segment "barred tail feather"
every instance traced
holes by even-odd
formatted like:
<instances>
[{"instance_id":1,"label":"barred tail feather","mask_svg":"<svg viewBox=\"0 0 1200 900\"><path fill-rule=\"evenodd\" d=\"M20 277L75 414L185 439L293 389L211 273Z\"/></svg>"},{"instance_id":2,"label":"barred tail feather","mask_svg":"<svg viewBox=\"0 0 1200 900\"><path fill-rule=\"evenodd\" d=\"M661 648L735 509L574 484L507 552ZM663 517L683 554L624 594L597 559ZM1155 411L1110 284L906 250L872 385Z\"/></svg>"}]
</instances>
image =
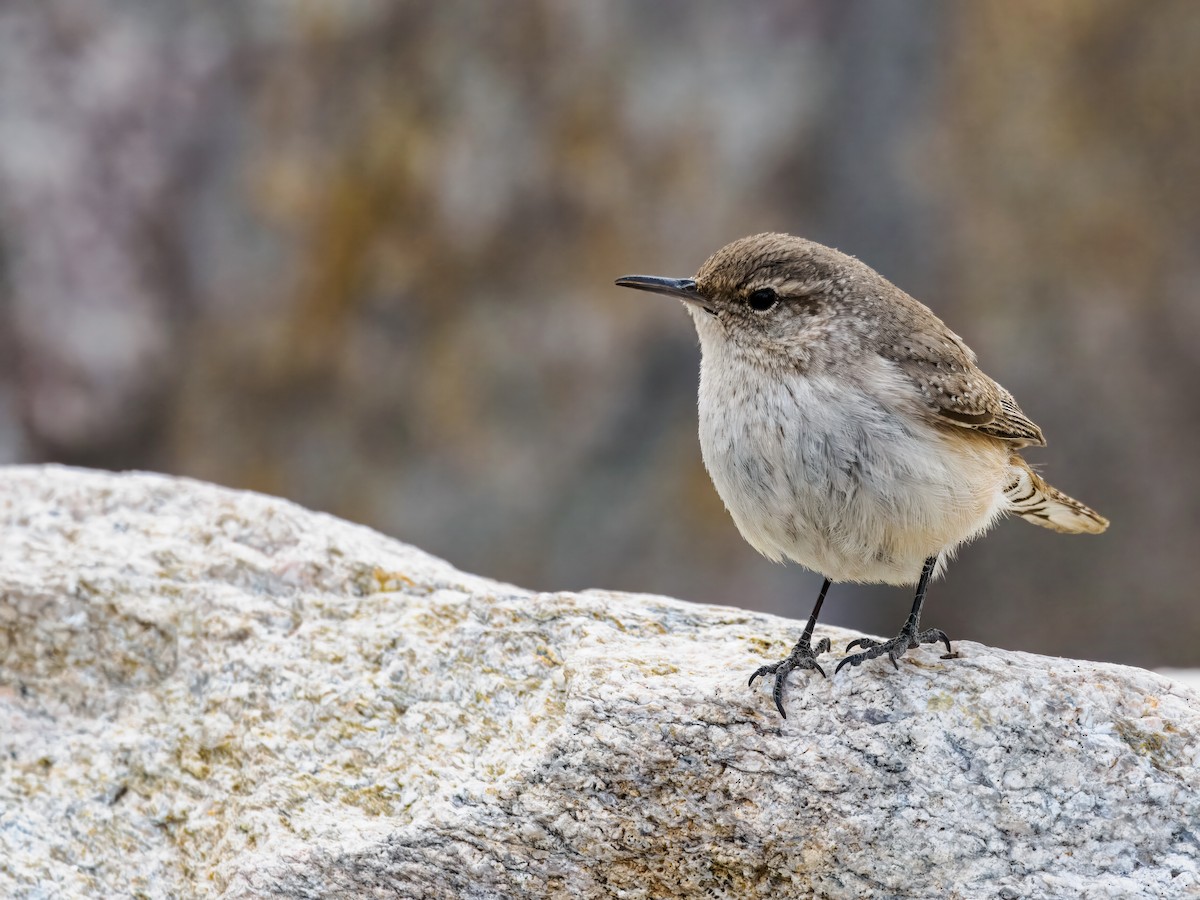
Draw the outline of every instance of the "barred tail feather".
<instances>
[{"instance_id":1,"label":"barred tail feather","mask_svg":"<svg viewBox=\"0 0 1200 900\"><path fill-rule=\"evenodd\" d=\"M1053 487L1043 479L1020 457L1014 457L1010 472L1014 481L1004 490L1011 512L1034 524L1063 533L1083 533L1098 534L1104 532L1109 524L1108 520L1090 508Z\"/></svg>"}]
</instances>

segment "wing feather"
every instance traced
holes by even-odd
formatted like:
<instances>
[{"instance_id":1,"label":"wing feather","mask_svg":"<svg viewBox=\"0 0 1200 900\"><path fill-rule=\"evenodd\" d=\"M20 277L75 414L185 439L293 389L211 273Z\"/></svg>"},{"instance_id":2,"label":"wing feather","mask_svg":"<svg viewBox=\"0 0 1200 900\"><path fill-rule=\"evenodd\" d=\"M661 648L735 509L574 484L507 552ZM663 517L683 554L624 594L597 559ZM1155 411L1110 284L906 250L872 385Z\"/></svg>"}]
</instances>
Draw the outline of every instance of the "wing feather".
<instances>
[{"instance_id":1,"label":"wing feather","mask_svg":"<svg viewBox=\"0 0 1200 900\"><path fill-rule=\"evenodd\" d=\"M892 342L885 353L915 385L931 411L940 421L960 427L973 429L1020 446L1046 445L1041 430L1020 408L1012 394L984 373L975 362L975 355L960 338L926 308L920 308L927 315L901 339Z\"/></svg>"}]
</instances>

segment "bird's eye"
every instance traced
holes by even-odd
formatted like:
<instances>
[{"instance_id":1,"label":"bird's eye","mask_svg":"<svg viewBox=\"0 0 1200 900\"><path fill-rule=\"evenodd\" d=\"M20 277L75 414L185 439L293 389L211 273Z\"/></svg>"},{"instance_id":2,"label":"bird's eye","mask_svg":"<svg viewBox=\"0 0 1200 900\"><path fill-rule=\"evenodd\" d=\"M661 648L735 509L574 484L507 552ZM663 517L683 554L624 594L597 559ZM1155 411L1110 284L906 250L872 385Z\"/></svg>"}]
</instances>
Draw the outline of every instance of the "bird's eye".
<instances>
[{"instance_id":1,"label":"bird's eye","mask_svg":"<svg viewBox=\"0 0 1200 900\"><path fill-rule=\"evenodd\" d=\"M764 312L772 308L778 301L778 294L773 288L760 288L749 294L747 301L748 305L753 309L760 312Z\"/></svg>"}]
</instances>

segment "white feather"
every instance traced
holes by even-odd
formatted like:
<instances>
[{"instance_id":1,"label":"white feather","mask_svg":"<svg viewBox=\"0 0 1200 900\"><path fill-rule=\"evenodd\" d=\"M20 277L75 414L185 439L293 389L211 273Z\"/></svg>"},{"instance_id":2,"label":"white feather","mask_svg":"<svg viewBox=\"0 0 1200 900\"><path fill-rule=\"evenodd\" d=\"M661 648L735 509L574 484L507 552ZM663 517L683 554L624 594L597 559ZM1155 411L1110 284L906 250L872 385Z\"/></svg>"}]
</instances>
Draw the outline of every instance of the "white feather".
<instances>
[{"instance_id":1,"label":"white feather","mask_svg":"<svg viewBox=\"0 0 1200 900\"><path fill-rule=\"evenodd\" d=\"M870 357L851 372L811 374L765 369L746 358L742 350L727 340L719 323L702 311L694 312L703 352L699 396L700 439L704 461L716 488L745 540L772 560L790 559L835 581L915 584L927 557L939 555L939 568L959 544L983 532L1009 508L1003 490L1013 480L1009 472L1010 449L1000 441L965 430L938 428L921 415L915 386L882 357Z\"/></svg>"}]
</instances>

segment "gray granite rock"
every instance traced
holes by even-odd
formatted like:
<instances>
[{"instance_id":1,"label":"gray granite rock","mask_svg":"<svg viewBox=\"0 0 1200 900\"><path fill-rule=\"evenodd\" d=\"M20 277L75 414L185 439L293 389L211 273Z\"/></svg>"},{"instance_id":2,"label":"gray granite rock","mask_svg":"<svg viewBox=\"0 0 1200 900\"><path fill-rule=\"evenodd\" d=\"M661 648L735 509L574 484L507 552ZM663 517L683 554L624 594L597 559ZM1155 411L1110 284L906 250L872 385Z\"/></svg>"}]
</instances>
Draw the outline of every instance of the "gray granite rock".
<instances>
[{"instance_id":1,"label":"gray granite rock","mask_svg":"<svg viewBox=\"0 0 1200 900\"><path fill-rule=\"evenodd\" d=\"M817 679L797 674L781 721L764 685L745 685L755 666L786 653L800 623L731 609L604 592L537 594L469 575L375 532L271 498L154 475L116 475L48 467L0 469L0 897L285 897L1178 897L1200 893L1200 699L1188 686L1138 669L1029 655L959 641L960 659L944 660L927 647L909 654L896 672L884 662ZM853 633L819 628L840 648Z\"/></svg>"}]
</instances>

